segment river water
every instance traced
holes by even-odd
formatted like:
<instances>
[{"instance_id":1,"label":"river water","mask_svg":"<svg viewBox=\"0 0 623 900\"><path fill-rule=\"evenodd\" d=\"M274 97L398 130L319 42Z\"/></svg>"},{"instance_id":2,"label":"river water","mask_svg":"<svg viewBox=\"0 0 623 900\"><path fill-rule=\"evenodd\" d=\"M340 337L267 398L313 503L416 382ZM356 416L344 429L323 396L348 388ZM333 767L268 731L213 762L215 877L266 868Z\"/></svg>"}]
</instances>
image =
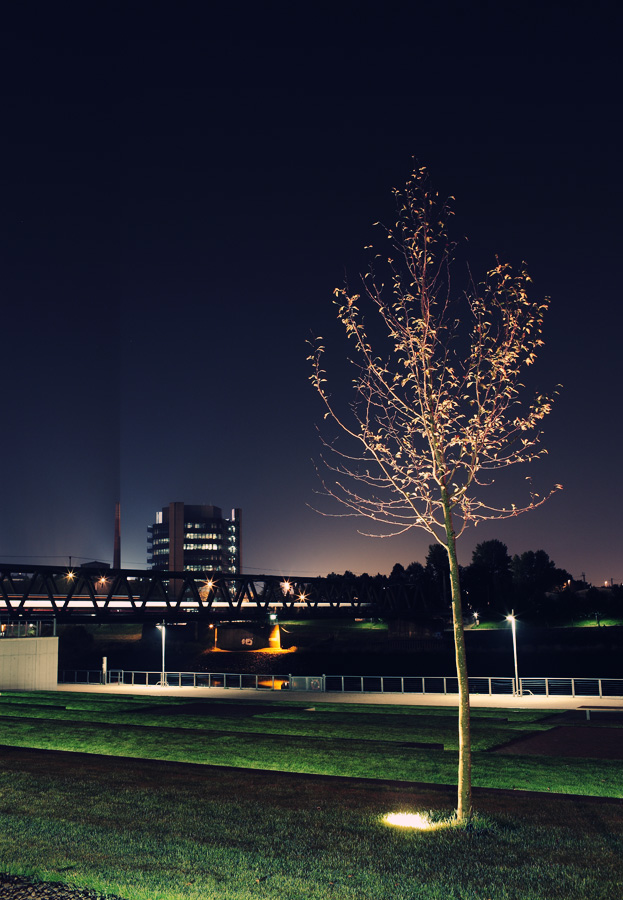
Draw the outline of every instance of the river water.
<instances>
[{"instance_id":1,"label":"river water","mask_svg":"<svg viewBox=\"0 0 623 900\"><path fill-rule=\"evenodd\" d=\"M372 635L366 646L345 640L340 642L300 641L286 649L228 650L215 649L213 638L211 644L191 639L167 639L166 666L168 671L270 675L347 675L454 676L456 672L452 633L446 633L436 641L409 641L393 640L382 634ZM524 677L588 677L623 678L623 628L526 630L517 636L519 674ZM61 638L59 661L61 669L100 668L102 656L107 655L109 669L160 671L161 647L159 632L152 633L138 633L135 640L105 643L96 642L85 649L83 641L76 645L62 644L67 638ZM511 634L504 631L475 633L467 631L466 636L469 674L480 677L511 677L515 674Z\"/></svg>"}]
</instances>

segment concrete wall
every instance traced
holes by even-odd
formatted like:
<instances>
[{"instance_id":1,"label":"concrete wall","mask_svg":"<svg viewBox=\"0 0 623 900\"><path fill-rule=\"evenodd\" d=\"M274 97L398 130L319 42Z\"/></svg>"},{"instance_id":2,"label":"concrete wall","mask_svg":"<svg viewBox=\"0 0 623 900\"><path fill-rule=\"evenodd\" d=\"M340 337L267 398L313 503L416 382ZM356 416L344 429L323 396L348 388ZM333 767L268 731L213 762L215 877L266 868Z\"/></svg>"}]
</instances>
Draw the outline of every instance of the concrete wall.
<instances>
[{"instance_id":1,"label":"concrete wall","mask_svg":"<svg viewBox=\"0 0 623 900\"><path fill-rule=\"evenodd\" d=\"M25 638L0 638L0 690L56 690L58 682L58 637L29 637Z\"/></svg>"}]
</instances>

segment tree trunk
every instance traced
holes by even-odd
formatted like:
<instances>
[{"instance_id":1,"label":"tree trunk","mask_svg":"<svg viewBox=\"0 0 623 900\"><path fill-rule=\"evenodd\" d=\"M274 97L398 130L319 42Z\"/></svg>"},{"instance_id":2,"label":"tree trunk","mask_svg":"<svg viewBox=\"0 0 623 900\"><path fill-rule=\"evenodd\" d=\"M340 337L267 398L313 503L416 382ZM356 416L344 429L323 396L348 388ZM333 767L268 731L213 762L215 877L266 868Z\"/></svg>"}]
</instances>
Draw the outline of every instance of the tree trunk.
<instances>
[{"instance_id":1,"label":"tree trunk","mask_svg":"<svg viewBox=\"0 0 623 900\"><path fill-rule=\"evenodd\" d=\"M459 745L457 822L465 823L470 820L472 812L471 781L471 747L469 691L466 652L458 562L456 552L456 540L451 511L446 489L442 487L442 493L444 504L444 513L450 574L456 666L459 691L459 719L458 723Z\"/></svg>"}]
</instances>

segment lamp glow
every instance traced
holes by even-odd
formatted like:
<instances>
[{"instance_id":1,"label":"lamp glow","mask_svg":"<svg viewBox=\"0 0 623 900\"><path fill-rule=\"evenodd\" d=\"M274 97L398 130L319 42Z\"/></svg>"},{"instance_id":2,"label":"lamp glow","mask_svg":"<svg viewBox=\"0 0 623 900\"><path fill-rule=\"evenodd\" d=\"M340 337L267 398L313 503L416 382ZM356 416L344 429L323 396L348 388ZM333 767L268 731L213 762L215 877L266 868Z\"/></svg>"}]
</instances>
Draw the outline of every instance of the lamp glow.
<instances>
[{"instance_id":1,"label":"lamp glow","mask_svg":"<svg viewBox=\"0 0 623 900\"><path fill-rule=\"evenodd\" d=\"M156 627L161 633L161 641L162 663L161 679L158 686L168 686L166 678L165 653L165 642L166 628L164 620L161 624L156 625Z\"/></svg>"},{"instance_id":2,"label":"lamp glow","mask_svg":"<svg viewBox=\"0 0 623 900\"><path fill-rule=\"evenodd\" d=\"M515 680L514 693L516 696L521 694L522 692L519 679L518 670L517 651L516 630L516 619L513 611L505 618L511 623L514 659L515 673Z\"/></svg>"},{"instance_id":3,"label":"lamp glow","mask_svg":"<svg viewBox=\"0 0 623 900\"><path fill-rule=\"evenodd\" d=\"M200 599L204 602L208 601L212 592L214 588L215 583L212 578L209 578L203 581L199 591Z\"/></svg>"},{"instance_id":4,"label":"lamp glow","mask_svg":"<svg viewBox=\"0 0 623 900\"><path fill-rule=\"evenodd\" d=\"M394 813L388 814L384 817L383 821L387 824L405 828L409 828L421 830L428 830L435 827L427 816L419 813Z\"/></svg>"}]
</instances>

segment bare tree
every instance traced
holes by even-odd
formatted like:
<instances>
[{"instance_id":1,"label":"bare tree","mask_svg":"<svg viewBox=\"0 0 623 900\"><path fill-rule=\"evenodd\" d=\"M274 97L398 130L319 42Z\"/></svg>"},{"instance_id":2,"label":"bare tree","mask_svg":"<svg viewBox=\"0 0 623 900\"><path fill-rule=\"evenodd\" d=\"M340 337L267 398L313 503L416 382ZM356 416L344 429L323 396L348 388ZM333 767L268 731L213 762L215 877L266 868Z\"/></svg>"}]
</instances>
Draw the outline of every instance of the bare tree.
<instances>
[{"instance_id":1,"label":"bare tree","mask_svg":"<svg viewBox=\"0 0 623 900\"><path fill-rule=\"evenodd\" d=\"M390 254L376 254L357 294L346 287L335 291L339 317L354 348L352 355L354 397L346 409L333 399L327 387L322 338L315 341L310 357L313 367L312 381L326 406L325 414L350 441L344 447L339 441L323 438L330 477L323 479L324 492L347 508L343 515L362 516L384 527L383 537L420 527L431 534L448 553L459 694L459 755L457 821L466 822L471 815L471 749L468 681L456 541L468 525L484 520L512 517L542 504L549 497L532 493L522 506L485 503L482 489L493 482L495 472L519 463L530 462L544 452L539 443L539 424L551 408L551 398L540 394L526 404L522 403L521 371L533 363L542 344L541 330L548 303L528 300L529 277L524 267L517 274L500 261L477 286L469 276L466 289L456 299L451 290L450 270L455 248L448 238L447 224L452 209L431 190L425 168L413 172L403 191L394 190L398 213L396 225L384 229L391 248ZM374 339L361 310L364 303L378 311L382 327ZM385 282L376 269L385 271Z\"/></svg>"}]
</instances>

